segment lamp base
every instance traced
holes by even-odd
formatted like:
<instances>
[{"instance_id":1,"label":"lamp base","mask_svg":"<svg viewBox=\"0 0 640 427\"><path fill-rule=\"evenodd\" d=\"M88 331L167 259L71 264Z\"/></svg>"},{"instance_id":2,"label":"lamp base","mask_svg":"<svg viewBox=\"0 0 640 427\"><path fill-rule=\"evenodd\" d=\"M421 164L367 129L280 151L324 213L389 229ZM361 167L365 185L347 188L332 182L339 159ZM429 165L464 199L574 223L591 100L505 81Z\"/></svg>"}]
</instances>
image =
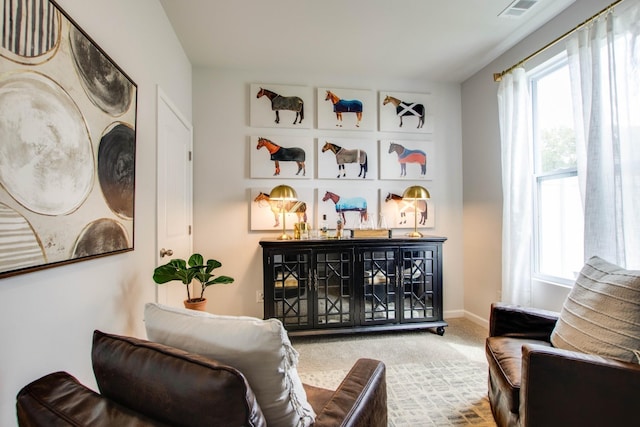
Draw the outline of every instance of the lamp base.
<instances>
[{"instance_id":1,"label":"lamp base","mask_svg":"<svg viewBox=\"0 0 640 427\"><path fill-rule=\"evenodd\" d=\"M408 232L407 236L413 238L419 238L424 236L419 232L417 231L414 231L409 233Z\"/></svg>"},{"instance_id":2,"label":"lamp base","mask_svg":"<svg viewBox=\"0 0 640 427\"><path fill-rule=\"evenodd\" d=\"M293 239L290 235L286 234L282 234L276 239L279 240L291 240Z\"/></svg>"}]
</instances>

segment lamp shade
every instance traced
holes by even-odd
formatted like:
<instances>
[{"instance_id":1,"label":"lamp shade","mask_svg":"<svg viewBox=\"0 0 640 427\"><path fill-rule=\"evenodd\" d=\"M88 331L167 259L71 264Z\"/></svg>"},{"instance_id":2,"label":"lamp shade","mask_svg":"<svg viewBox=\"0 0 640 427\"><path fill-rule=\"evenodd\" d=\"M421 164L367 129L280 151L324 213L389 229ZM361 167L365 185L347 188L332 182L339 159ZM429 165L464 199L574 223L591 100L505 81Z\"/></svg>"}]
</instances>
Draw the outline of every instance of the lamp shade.
<instances>
[{"instance_id":1,"label":"lamp shade","mask_svg":"<svg viewBox=\"0 0 640 427\"><path fill-rule=\"evenodd\" d=\"M287 185L278 185L271 190L269 197L272 200L276 200L293 201L297 200L297 194L295 190L291 187Z\"/></svg>"},{"instance_id":2,"label":"lamp shade","mask_svg":"<svg viewBox=\"0 0 640 427\"><path fill-rule=\"evenodd\" d=\"M404 191L403 195L403 199L416 200L423 200L430 199L430 195L429 191L425 188L421 186L410 186Z\"/></svg>"}]
</instances>

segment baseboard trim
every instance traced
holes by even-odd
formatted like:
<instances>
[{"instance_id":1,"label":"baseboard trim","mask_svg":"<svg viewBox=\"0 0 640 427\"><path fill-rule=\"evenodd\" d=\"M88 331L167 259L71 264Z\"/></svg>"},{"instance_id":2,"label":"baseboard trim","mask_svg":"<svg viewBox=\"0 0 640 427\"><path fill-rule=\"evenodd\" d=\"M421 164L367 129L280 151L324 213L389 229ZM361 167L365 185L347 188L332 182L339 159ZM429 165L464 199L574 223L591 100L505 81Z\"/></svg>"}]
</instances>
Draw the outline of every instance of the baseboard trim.
<instances>
[{"instance_id":1,"label":"baseboard trim","mask_svg":"<svg viewBox=\"0 0 640 427\"><path fill-rule=\"evenodd\" d=\"M489 328L489 321L477 315L472 313L465 310L451 310L449 311L445 311L444 314L445 322L447 318L464 318L469 320L478 325L483 327L487 329Z\"/></svg>"}]
</instances>

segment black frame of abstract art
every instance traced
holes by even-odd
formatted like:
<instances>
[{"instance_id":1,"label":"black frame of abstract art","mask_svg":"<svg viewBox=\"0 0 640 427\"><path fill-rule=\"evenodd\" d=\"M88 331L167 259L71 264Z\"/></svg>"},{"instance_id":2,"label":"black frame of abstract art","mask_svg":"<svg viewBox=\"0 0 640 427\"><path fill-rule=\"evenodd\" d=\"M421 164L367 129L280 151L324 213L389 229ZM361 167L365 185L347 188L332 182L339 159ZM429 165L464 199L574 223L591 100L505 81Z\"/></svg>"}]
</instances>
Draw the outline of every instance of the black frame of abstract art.
<instances>
[{"instance_id":1,"label":"black frame of abstract art","mask_svg":"<svg viewBox=\"0 0 640 427\"><path fill-rule=\"evenodd\" d=\"M0 18L2 29L0 36L0 278L99 257L134 250L134 223L137 97L137 84L52 0L3 0Z\"/></svg>"}]
</instances>

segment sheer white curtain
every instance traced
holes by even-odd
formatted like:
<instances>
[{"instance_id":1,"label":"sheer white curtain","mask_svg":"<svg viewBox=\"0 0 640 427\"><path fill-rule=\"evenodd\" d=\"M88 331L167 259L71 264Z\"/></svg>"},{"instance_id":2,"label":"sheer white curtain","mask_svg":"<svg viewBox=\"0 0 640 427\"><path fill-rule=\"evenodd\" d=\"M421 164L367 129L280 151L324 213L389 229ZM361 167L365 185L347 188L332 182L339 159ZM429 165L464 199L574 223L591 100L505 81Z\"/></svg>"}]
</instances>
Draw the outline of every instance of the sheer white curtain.
<instances>
[{"instance_id":1,"label":"sheer white curtain","mask_svg":"<svg viewBox=\"0 0 640 427\"><path fill-rule=\"evenodd\" d=\"M618 10L596 20L570 37L567 42L576 126L576 137L578 160L578 173L585 213L584 248L585 259L596 255L622 266L632 269L640 269L640 7L638 1L634 1L623 10Z\"/></svg>"},{"instance_id":2,"label":"sheer white curtain","mask_svg":"<svg viewBox=\"0 0 640 427\"><path fill-rule=\"evenodd\" d=\"M529 83L524 69L518 68L503 76L498 91L499 120L501 141L503 201L502 248L502 300L509 303L531 306L531 245L532 223L532 190L531 186L532 166L532 153L530 141Z\"/></svg>"}]
</instances>

